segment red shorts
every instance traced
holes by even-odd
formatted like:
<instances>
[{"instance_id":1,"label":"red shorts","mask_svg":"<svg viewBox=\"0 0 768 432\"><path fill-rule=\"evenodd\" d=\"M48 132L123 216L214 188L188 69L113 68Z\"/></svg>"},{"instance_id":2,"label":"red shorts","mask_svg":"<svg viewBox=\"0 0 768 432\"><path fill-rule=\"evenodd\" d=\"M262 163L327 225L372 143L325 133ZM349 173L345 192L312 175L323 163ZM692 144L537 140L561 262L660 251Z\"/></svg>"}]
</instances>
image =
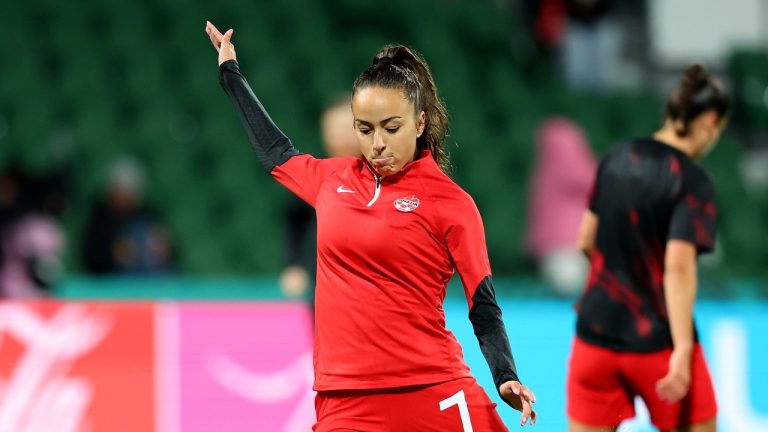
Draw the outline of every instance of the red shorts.
<instances>
[{"instance_id":1,"label":"red shorts","mask_svg":"<svg viewBox=\"0 0 768 432\"><path fill-rule=\"evenodd\" d=\"M713 387L701 346L697 343L692 354L691 383L688 395L681 401L673 404L661 400L656 391L656 384L668 371L671 349L650 353L618 352L590 344L576 338L574 342L569 367L567 387L567 413L571 419L589 426L604 427L616 426L624 420L635 416L634 403L635 396L640 396L648 408L653 424L661 430L674 429L708 421L716 417L717 409Z\"/></svg>"},{"instance_id":2,"label":"red shorts","mask_svg":"<svg viewBox=\"0 0 768 432\"><path fill-rule=\"evenodd\" d=\"M318 392L315 404L318 421L312 430L316 432L343 431L385 432L396 431L414 431L427 432L462 431L485 432L508 431L495 409L496 406L473 378L462 378L442 383L402 388L386 389L337 391L326 391Z\"/></svg>"}]
</instances>

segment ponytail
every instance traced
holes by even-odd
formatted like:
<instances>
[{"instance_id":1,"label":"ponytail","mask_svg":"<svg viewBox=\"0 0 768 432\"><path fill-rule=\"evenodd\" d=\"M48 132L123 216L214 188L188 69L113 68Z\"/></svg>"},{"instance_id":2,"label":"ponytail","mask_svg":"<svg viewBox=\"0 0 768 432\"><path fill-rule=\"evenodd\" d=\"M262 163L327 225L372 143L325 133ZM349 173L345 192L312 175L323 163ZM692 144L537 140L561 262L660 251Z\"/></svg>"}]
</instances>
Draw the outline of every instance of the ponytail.
<instances>
[{"instance_id":1,"label":"ponytail","mask_svg":"<svg viewBox=\"0 0 768 432\"><path fill-rule=\"evenodd\" d=\"M448 173L450 169L449 156L445 149L444 143L449 133L449 120L447 111L442 101L437 94L437 88L427 63L421 55L405 46L399 45L387 45L377 52L373 59L372 65L361 74L355 81L352 92L353 96L359 89L371 86L380 86L386 88L396 88L402 90L405 95L414 105L417 115L420 111L425 111L425 127L423 133L417 140L417 150L429 150L436 162L443 172Z\"/></svg>"},{"instance_id":2,"label":"ponytail","mask_svg":"<svg viewBox=\"0 0 768 432\"><path fill-rule=\"evenodd\" d=\"M677 87L668 100L666 108L666 118L673 121L680 121L683 126L675 131L680 138L688 135L691 122L701 114L711 110L715 111L722 120L730 110L730 100L717 79L707 72L703 66L695 64L685 70Z\"/></svg>"}]
</instances>

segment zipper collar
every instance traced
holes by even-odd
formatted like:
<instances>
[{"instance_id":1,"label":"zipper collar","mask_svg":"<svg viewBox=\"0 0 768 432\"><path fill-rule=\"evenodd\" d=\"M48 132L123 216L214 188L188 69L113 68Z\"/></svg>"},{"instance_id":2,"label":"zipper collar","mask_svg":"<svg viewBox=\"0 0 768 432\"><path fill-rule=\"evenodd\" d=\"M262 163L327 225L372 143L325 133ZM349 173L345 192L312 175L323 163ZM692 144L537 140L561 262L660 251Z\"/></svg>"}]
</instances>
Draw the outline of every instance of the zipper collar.
<instances>
[{"instance_id":1,"label":"zipper collar","mask_svg":"<svg viewBox=\"0 0 768 432\"><path fill-rule=\"evenodd\" d=\"M417 159L408 163L398 172L389 176L384 177L376 173L368 161L364 156L361 156L362 162L364 167L363 172L364 176L370 179L372 177L374 181L374 193L372 199L367 203L366 207L371 207L380 197L382 187L382 183L385 179L389 183L393 183L398 181L401 178L409 171L414 168L425 163L434 162L429 151L422 151Z\"/></svg>"},{"instance_id":2,"label":"zipper collar","mask_svg":"<svg viewBox=\"0 0 768 432\"><path fill-rule=\"evenodd\" d=\"M378 199L380 195L381 189L381 183L382 177L377 175L375 175L375 185L373 198L371 200L366 206L367 207L371 207Z\"/></svg>"}]
</instances>

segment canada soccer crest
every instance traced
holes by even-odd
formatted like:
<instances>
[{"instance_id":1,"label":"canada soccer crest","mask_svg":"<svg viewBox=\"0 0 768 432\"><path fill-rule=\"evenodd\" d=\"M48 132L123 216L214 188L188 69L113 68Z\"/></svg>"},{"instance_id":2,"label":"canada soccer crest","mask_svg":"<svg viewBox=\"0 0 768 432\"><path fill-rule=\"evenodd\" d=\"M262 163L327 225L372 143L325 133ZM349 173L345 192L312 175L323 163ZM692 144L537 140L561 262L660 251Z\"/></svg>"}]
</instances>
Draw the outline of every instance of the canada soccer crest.
<instances>
[{"instance_id":1,"label":"canada soccer crest","mask_svg":"<svg viewBox=\"0 0 768 432\"><path fill-rule=\"evenodd\" d=\"M410 212L418 208L420 201L414 194L409 198L401 198L394 201L394 205L397 210L404 212Z\"/></svg>"}]
</instances>

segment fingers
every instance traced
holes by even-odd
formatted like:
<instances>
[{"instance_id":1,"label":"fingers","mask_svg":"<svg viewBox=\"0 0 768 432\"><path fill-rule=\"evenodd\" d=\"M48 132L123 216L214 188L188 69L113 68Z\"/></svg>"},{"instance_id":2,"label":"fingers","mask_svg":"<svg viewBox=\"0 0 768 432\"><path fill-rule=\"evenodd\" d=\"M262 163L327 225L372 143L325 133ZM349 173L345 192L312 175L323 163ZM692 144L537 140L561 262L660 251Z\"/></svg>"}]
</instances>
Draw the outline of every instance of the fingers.
<instances>
[{"instance_id":1,"label":"fingers","mask_svg":"<svg viewBox=\"0 0 768 432\"><path fill-rule=\"evenodd\" d=\"M658 394L661 399L669 403L675 403L684 398L688 391L687 385L671 376L667 376L657 382L656 389Z\"/></svg>"},{"instance_id":2,"label":"fingers","mask_svg":"<svg viewBox=\"0 0 768 432\"><path fill-rule=\"evenodd\" d=\"M217 51L219 51L221 46L223 35L219 31L210 21L206 21L206 26L205 30L207 34L208 34L212 44Z\"/></svg>"},{"instance_id":3,"label":"fingers","mask_svg":"<svg viewBox=\"0 0 768 432\"><path fill-rule=\"evenodd\" d=\"M521 420L521 426L523 426L531 419L532 413L532 408L530 402L524 400L523 402Z\"/></svg>"},{"instance_id":4,"label":"fingers","mask_svg":"<svg viewBox=\"0 0 768 432\"><path fill-rule=\"evenodd\" d=\"M231 38L233 33L233 29L230 29L226 31L221 39L222 43L223 44L227 44L231 43Z\"/></svg>"},{"instance_id":5,"label":"fingers","mask_svg":"<svg viewBox=\"0 0 768 432\"><path fill-rule=\"evenodd\" d=\"M536 400L534 393L528 388L520 383L515 381L509 383L509 387L512 393L520 397L521 399L526 400L534 404Z\"/></svg>"},{"instance_id":6,"label":"fingers","mask_svg":"<svg viewBox=\"0 0 768 432\"><path fill-rule=\"evenodd\" d=\"M527 401L523 401L523 408L521 418L521 426L525 426L528 422L532 427L536 423L537 417L537 413L532 407L531 403Z\"/></svg>"},{"instance_id":7,"label":"fingers","mask_svg":"<svg viewBox=\"0 0 768 432\"><path fill-rule=\"evenodd\" d=\"M223 34L221 38L221 42L219 50L218 61L219 65L231 60L236 60L235 48L231 41L233 33L233 29L229 29Z\"/></svg>"},{"instance_id":8,"label":"fingers","mask_svg":"<svg viewBox=\"0 0 768 432\"><path fill-rule=\"evenodd\" d=\"M206 30L210 32L208 33L214 35L220 41L223 35L210 21L207 21L206 24Z\"/></svg>"},{"instance_id":9,"label":"fingers","mask_svg":"<svg viewBox=\"0 0 768 432\"><path fill-rule=\"evenodd\" d=\"M537 417L537 413L533 409L532 405L536 400L534 393L530 389L516 381L509 381L502 384L499 389L502 396L511 406L521 412L521 427L528 423L531 425L535 424Z\"/></svg>"},{"instance_id":10,"label":"fingers","mask_svg":"<svg viewBox=\"0 0 768 432\"><path fill-rule=\"evenodd\" d=\"M521 396L523 397L532 403L536 403L536 399L534 393L528 388L524 386L522 386Z\"/></svg>"},{"instance_id":11,"label":"fingers","mask_svg":"<svg viewBox=\"0 0 768 432\"><path fill-rule=\"evenodd\" d=\"M523 385L519 385L519 391L515 394L518 394L520 398L523 405L522 425L524 426L529 419L531 425L535 424L536 418L536 412L533 410L532 405L536 401L534 393L530 389Z\"/></svg>"},{"instance_id":12,"label":"fingers","mask_svg":"<svg viewBox=\"0 0 768 432\"><path fill-rule=\"evenodd\" d=\"M208 35L210 36L210 40L212 44L217 51L217 53L220 49L220 43L218 40L217 41L213 35Z\"/></svg>"},{"instance_id":13,"label":"fingers","mask_svg":"<svg viewBox=\"0 0 768 432\"><path fill-rule=\"evenodd\" d=\"M514 409L521 411L521 427L528 423L532 425L536 422L537 415L532 406L536 399L534 394L530 389L516 381L508 381L500 386L500 392L502 396L510 405Z\"/></svg>"},{"instance_id":14,"label":"fingers","mask_svg":"<svg viewBox=\"0 0 768 432\"><path fill-rule=\"evenodd\" d=\"M665 377L656 382L656 389L657 393L661 399L666 400L668 395L669 379L669 377Z\"/></svg>"}]
</instances>

